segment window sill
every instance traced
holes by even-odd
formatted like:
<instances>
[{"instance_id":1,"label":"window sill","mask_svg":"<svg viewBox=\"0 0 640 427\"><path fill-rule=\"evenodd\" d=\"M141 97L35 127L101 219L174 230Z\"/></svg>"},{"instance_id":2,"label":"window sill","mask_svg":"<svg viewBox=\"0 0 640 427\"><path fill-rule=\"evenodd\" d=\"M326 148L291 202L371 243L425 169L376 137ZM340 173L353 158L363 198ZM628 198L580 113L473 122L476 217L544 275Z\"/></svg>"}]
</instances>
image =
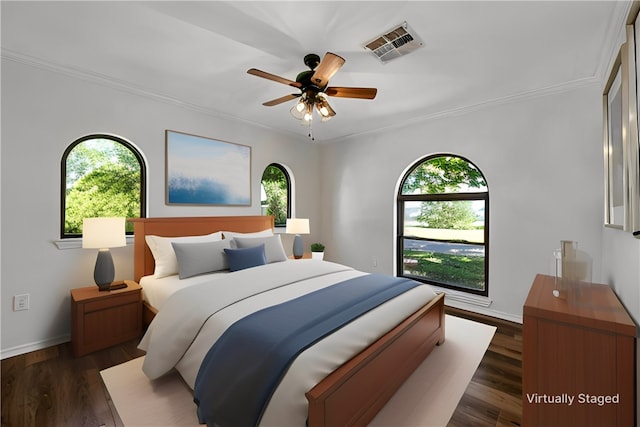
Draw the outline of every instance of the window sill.
<instances>
[{"instance_id":1,"label":"window sill","mask_svg":"<svg viewBox=\"0 0 640 427\"><path fill-rule=\"evenodd\" d=\"M442 288L431 285L432 288L436 294L444 293L446 298L452 301L456 301L461 302L468 304L482 307L487 308L492 304L492 300L490 298L460 291L452 290L453 289Z\"/></svg>"},{"instance_id":2,"label":"window sill","mask_svg":"<svg viewBox=\"0 0 640 427\"><path fill-rule=\"evenodd\" d=\"M71 238L67 239L61 239L53 241L53 242L59 250L75 249L82 248L82 238ZM127 245L133 244L133 236L128 235L126 238Z\"/></svg>"}]
</instances>

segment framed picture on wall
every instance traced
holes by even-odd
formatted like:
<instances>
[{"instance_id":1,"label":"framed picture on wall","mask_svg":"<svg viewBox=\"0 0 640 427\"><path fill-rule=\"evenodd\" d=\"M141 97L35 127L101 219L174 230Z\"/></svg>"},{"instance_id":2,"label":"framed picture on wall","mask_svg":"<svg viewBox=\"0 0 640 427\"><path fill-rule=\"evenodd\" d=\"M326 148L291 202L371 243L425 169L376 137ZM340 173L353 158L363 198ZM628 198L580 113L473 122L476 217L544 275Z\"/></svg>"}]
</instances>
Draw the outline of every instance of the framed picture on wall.
<instances>
[{"instance_id":1,"label":"framed picture on wall","mask_svg":"<svg viewBox=\"0 0 640 427\"><path fill-rule=\"evenodd\" d=\"M626 153L627 157L627 168L629 200L629 217L627 226L628 230L632 232L636 238L640 238L640 132L638 118L638 113L640 110L640 96L638 93L638 78L640 78L640 67L637 62L640 58L640 46L637 45L640 38L640 21L638 18L638 12L640 9L640 3L634 2L632 13L635 13L632 25L627 25L626 29L627 37L627 43L629 46L629 56L630 88L631 96L630 109L630 133L629 142Z\"/></svg>"},{"instance_id":2,"label":"framed picture on wall","mask_svg":"<svg viewBox=\"0 0 640 427\"><path fill-rule=\"evenodd\" d=\"M603 95L604 164L605 168L605 226L621 229L632 233L637 236L640 234L640 146L638 122L638 112L640 108L637 83L640 73L637 62L640 52L636 46L636 40L640 34L639 24L637 15L628 20L626 28L626 41L622 44L612 67ZM636 14L640 7L640 2L636 8Z\"/></svg>"},{"instance_id":3,"label":"framed picture on wall","mask_svg":"<svg viewBox=\"0 0 640 427\"><path fill-rule=\"evenodd\" d=\"M166 182L166 203L172 205L210 205L247 206L251 205L251 147L170 130L166 130L165 134L166 146L166 168L165 172Z\"/></svg>"},{"instance_id":4,"label":"framed picture on wall","mask_svg":"<svg viewBox=\"0 0 640 427\"><path fill-rule=\"evenodd\" d=\"M603 94L603 119L604 141L605 189L605 225L618 228L624 228L624 173L623 150L623 83L622 48L614 63Z\"/></svg>"}]
</instances>

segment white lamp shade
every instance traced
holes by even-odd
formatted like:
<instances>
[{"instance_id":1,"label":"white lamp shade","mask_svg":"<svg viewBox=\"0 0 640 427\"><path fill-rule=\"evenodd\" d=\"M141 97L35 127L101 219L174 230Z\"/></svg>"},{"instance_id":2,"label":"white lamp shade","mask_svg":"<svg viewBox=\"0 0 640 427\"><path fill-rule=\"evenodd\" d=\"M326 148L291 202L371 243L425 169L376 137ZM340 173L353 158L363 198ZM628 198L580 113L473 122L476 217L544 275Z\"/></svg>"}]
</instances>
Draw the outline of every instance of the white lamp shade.
<instances>
[{"instance_id":1,"label":"white lamp shade","mask_svg":"<svg viewBox=\"0 0 640 427\"><path fill-rule=\"evenodd\" d=\"M286 228L285 232L288 234L310 234L309 219L305 218L291 218L286 220Z\"/></svg>"},{"instance_id":2,"label":"white lamp shade","mask_svg":"<svg viewBox=\"0 0 640 427\"><path fill-rule=\"evenodd\" d=\"M87 218L83 219L83 229L82 248L102 249L116 247L126 246L125 225L125 218L113 217L105 217L101 218Z\"/></svg>"}]
</instances>

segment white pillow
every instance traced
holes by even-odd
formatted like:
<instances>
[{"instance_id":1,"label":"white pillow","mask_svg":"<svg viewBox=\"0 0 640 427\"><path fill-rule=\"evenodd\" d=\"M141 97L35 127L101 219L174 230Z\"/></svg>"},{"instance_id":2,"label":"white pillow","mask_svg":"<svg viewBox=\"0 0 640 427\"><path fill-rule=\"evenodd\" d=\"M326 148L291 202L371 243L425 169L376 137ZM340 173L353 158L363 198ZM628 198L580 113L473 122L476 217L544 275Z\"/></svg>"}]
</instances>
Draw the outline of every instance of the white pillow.
<instances>
[{"instance_id":1,"label":"white pillow","mask_svg":"<svg viewBox=\"0 0 640 427\"><path fill-rule=\"evenodd\" d=\"M265 237L274 235L273 229L269 228L264 230L256 232L245 233L229 231L221 231L225 239L232 239L236 237Z\"/></svg>"},{"instance_id":2,"label":"white pillow","mask_svg":"<svg viewBox=\"0 0 640 427\"><path fill-rule=\"evenodd\" d=\"M207 235L178 237L164 237L153 235L146 235L145 239L151 251L155 261L154 277L159 278L171 275L178 274L178 262L174 250L172 246L172 242L185 243L195 243L219 241L223 239L221 232L216 232Z\"/></svg>"},{"instance_id":3,"label":"white pillow","mask_svg":"<svg viewBox=\"0 0 640 427\"><path fill-rule=\"evenodd\" d=\"M270 228L258 232L242 233L238 232L226 231L222 231L224 239L231 239L231 248L238 248L235 241L234 242L235 237L250 238L264 237L273 236L273 230Z\"/></svg>"},{"instance_id":4,"label":"white pillow","mask_svg":"<svg viewBox=\"0 0 640 427\"><path fill-rule=\"evenodd\" d=\"M253 237L249 238L241 237L235 237L234 239L238 248L249 248L264 244L264 249L267 263L286 261L288 258L283 247L280 234L267 237Z\"/></svg>"}]
</instances>

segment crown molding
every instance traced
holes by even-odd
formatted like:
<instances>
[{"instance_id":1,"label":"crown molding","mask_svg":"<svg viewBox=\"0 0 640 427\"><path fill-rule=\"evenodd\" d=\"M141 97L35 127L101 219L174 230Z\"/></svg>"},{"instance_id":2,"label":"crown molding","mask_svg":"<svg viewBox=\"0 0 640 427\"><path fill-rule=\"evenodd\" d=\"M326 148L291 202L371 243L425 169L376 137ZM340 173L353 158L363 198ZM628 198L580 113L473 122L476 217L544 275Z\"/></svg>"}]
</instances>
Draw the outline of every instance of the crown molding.
<instances>
[{"instance_id":1,"label":"crown molding","mask_svg":"<svg viewBox=\"0 0 640 427\"><path fill-rule=\"evenodd\" d=\"M393 130L412 125L420 124L443 118L464 115L494 107L516 103L532 99L550 96L571 91L596 84L600 84L600 80L599 76L595 75L594 76L582 78L559 84L517 93L462 106L413 117L390 125L367 130L362 132L352 134L342 137L323 141L326 142L336 142L355 137Z\"/></svg>"},{"instance_id":2,"label":"crown molding","mask_svg":"<svg viewBox=\"0 0 640 427\"><path fill-rule=\"evenodd\" d=\"M624 43L626 36L625 27L634 3L632 0L625 2L616 2L616 6L612 14L602 46L602 50L595 74L603 90L611 67L616 57L620 47Z\"/></svg>"},{"instance_id":3,"label":"crown molding","mask_svg":"<svg viewBox=\"0 0 640 427\"><path fill-rule=\"evenodd\" d=\"M69 77L93 83L106 87L163 103L173 105L207 115L217 117L226 120L232 120L240 123L247 124L279 133L283 133L283 131L249 120L244 119L210 108L200 105L188 102L166 94L159 93L154 90L136 85L130 82L85 69L71 66L46 60L17 52L6 48L2 48L1 53L2 58L10 61L56 73Z\"/></svg>"},{"instance_id":4,"label":"crown molding","mask_svg":"<svg viewBox=\"0 0 640 427\"><path fill-rule=\"evenodd\" d=\"M234 116L203 106L187 102L165 94L158 93L150 89L137 86L129 82L91 71L45 60L2 48L1 54L2 58L19 63L102 85L114 89L157 101L174 105L208 115L239 122L282 134L300 136L299 134L289 131L277 129L266 125ZM340 142L360 136L369 135L427 122L447 117L465 115L473 112L530 99L548 96L574 90L582 87L601 83L600 68L594 76L583 78L546 87L531 90L444 110L428 113L401 121L388 126L373 127L364 131L318 141L324 143ZM610 34L616 34L611 29Z\"/></svg>"}]
</instances>

